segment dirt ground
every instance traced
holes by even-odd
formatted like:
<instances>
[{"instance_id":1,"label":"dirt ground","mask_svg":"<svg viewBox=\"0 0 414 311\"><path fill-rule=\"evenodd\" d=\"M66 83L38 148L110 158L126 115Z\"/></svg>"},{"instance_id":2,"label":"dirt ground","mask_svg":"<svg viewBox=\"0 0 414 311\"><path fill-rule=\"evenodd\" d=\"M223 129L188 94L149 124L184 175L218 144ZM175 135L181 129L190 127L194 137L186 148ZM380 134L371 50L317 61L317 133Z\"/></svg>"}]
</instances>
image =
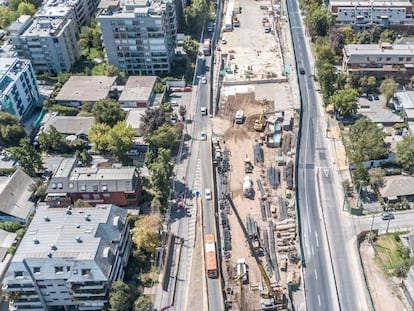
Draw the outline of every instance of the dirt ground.
<instances>
[{"instance_id":1,"label":"dirt ground","mask_svg":"<svg viewBox=\"0 0 414 311\"><path fill-rule=\"evenodd\" d=\"M399 288L399 285L392 279L386 276L384 272L377 264L375 260L374 250L369 244L368 242L364 241L360 247L360 252L369 288L373 302L376 311L401 310L408 310L400 299L402 293Z\"/></svg>"}]
</instances>

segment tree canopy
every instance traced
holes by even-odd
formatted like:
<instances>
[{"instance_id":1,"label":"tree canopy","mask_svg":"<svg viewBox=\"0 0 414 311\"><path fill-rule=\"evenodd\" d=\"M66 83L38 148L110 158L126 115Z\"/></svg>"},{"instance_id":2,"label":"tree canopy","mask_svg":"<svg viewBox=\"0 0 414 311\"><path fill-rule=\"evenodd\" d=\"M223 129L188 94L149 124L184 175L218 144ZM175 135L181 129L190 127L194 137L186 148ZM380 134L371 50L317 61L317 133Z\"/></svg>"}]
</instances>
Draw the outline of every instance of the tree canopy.
<instances>
[{"instance_id":1,"label":"tree canopy","mask_svg":"<svg viewBox=\"0 0 414 311\"><path fill-rule=\"evenodd\" d=\"M184 41L183 44L183 48L188 57L191 61L195 61L197 57L199 50L199 43L195 40L193 40L190 36L186 36Z\"/></svg>"},{"instance_id":2,"label":"tree canopy","mask_svg":"<svg viewBox=\"0 0 414 311\"><path fill-rule=\"evenodd\" d=\"M9 148L10 156L13 160L18 162L21 168L30 176L36 176L36 174L39 170L43 169L43 160L42 162L41 154L34 149L29 138L23 138L20 142L19 146Z\"/></svg>"},{"instance_id":3,"label":"tree canopy","mask_svg":"<svg viewBox=\"0 0 414 311\"><path fill-rule=\"evenodd\" d=\"M122 109L117 101L112 99L102 99L93 105L92 112L95 117L96 122L100 123L104 123L110 126L114 126L118 121L124 120L126 113Z\"/></svg>"},{"instance_id":4,"label":"tree canopy","mask_svg":"<svg viewBox=\"0 0 414 311\"><path fill-rule=\"evenodd\" d=\"M321 7L317 7L309 13L306 20L311 36L313 37L317 36L322 37L326 36L329 32L330 27L332 24L332 16L328 9Z\"/></svg>"},{"instance_id":5,"label":"tree canopy","mask_svg":"<svg viewBox=\"0 0 414 311\"><path fill-rule=\"evenodd\" d=\"M359 164L365 161L382 158L388 153L384 141L385 133L372 121L364 118L356 121L353 125L349 127L349 131L347 137L347 148L349 157L353 164Z\"/></svg>"},{"instance_id":6,"label":"tree canopy","mask_svg":"<svg viewBox=\"0 0 414 311\"><path fill-rule=\"evenodd\" d=\"M378 167L374 168L372 168L368 171L369 177L369 183L374 187L378 189L380 187L384 184L384 180L385 172L382 168Z\"/></svg>"},{"instance_id":7,"label":"tree canopy","mask_svg":"<svg viewBox=\"0 0 414 311\"><path fill-rule=\"evenodd\" d=\"M335 112L340 113L338 114L349 116L357 112L358 105L357 101L358 91L349 87L348 89L344 89L338 90L329 98L329 102L334 106Z\"/></svg>"},{"instance_id":8,"label":"tree canopy","mask_svg":"<svg viewBox=\"0 0 414 311\"><path fill-rule=\"evenodd\" d=\"M385 101L384 106L386 106L390 103L389 102L394 95L395 92L397 88L396 84L393 78L391 77L385 79L381 82L380 89L381 94L385 97Z\"/></svg>"},{"instance_id":9,"label":"tree canopy","mask_svg":"<svg viewBox=\"0 0 414 311\"><path fill-rule=\"evenodd\" d=\"M40 146L42 150L49 153L50 151L51 153L58 152L62 152L60 153L67 151L68 147L68 144L66 143L65 136L59 132L57 131L56 127L52 126L51 126L47 132L43 132L39 135L38 140Z\"/></svg>"},{"instance_id":10,"label":"tree canopy","mask_svg":"<svg viewBox=\"0 0 414 311\"><path fill-rule=\"evenodd\" d=\"M404 170L409 171L413 169L414 167L414 136L412 135L408 135L404 136L402 141L401 141L397 144L396 159L397 164L399 164Z\"/></svg>"},{"instance_id":11,"label":"tree canopy","mask_svg":"<svg viewBox=\"0 0 414 311\"><path fill-rule=\"evenodd\" d=\"M116 281L112 283L111 288L109 295L109 310L112 311L129 311L131 307L132 301L131 293L130 289L128 285L121 281Z\"/></svg>"},{"instance_id":12,"label":"tree canopy","mask_svg":"<svg viewBox=\"0 0 414 311\"><path fill-rule=\"evenodd\" d=\"M184 12L184 19L187 30L190 34L196 34L200 33L203 24L208 16L208 6L206 0L195 0L191 2L191 5L185 7Z\"/></svg>"},{"instance_id":13,"label":"tree canopy","mask_svg":"<svg viewBox=\"0 0 414 311\"><path fill-rule=\"evenodd\" d=\"M143 136L147 136L150 132L154 131L163 124L165 123L166 119L164 110L161 109L157 107L158 108L147 108L145 112L146 113L141 116L141 131L143 132Z\"/></svg>"},{"instance_id":14,"label":"tree canopy","mask_svg":"<svg viewBox=\"0 0 414 311\"><path fill-rule=\"evenodd\" d=\"M154 214L140 216L138 220L134 223L134 229L132 229L132 239L134 243L138 249L143 249L146 253L151 254L155 253L155 249L160 243L160 231L162 228L162 219L159 213L152 213Z\"/></svg>"},{"instance_id":15,"label":"tree canopy","mask_svg":"<svg viewBox=\"0 0 414 311\"><path fill-rule=\"evenodd\" d=\"M0 112L0 147L7 147L14 146L18 145L19 141L26 136L24 129L20 123L18 118L6 112Z\"/></svg>"},{"instance_id":16,"label":"tree canopy","mask_svg":"<svg viewBox=\"0 0 414 311\"><path fill-rule=\"evenodd\" d=\"M153 305L151 300L149 296L147 295L141 295L135 300L133 310L136 311L152 311L153 309Z\"/></svg>"}]
</instances>

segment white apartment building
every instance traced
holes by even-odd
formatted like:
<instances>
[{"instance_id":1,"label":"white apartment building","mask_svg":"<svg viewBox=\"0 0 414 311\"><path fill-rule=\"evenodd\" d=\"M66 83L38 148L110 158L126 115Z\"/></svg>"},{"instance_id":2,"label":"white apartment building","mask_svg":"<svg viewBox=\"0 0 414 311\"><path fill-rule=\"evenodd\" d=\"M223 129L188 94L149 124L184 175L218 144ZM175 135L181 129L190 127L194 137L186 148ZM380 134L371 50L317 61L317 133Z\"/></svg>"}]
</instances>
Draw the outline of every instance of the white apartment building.
<instances>
[{"instance_id":1,"label":"white apartment building","mask_svg":"<svg viewBox=\"0 0 414 311\"><path fill-rule=\"evenodd\" d=\"M9 35L18 57L31 60L34 69L36 73L47 73L53 75L63 72L68 72L80 55L79 49L77 43L78 28L75 20L65 17L40 17L34 20L29 16L22 16L8 28L10 35Z\"/></svg>"},{"instance_id":2,"label":"white apartment building","mask_svg":"<svg viewBox=\"0 0 414 311\"><path fill-rule=\"evenodd\" d=\"M32 109L38 105L40 100L40 96L38 86L35 77L33 68L29 60L24 60L16 58L0 58L0 100L1 110L5 111L16 116L19 120L23 119L31 113Z\"/></svg>"},{"instance_id":3,"label":"white apartment building","mask_svg":"<svg viewBox=\"0 0 414 311\"><path fill-rule=\"evenodd\" d=\"M97 17L100 26L107 59L108 63L115 66L121 71L125 71L127 75L156 75L169 72L174 54L174 49L176 45L176 34L177 30L175 6L173 0L125 0L112 5L115 2L108 2L107 6L103 7L101 2L101 11Z\"/></svg>"},{"instance_id":4,"label":"white apartment building","mask_svg":"<svg viewBox=\"0 0 414 311\"><path fill-rule=\"evenodd\" d=\"M8 294L10 306L9 310L29 310L33 311L56 310L103 310L108 300L108 292L112 281L123 279L131 247L131 240L126 210L112 205L99 205L93 208L52 208L40 205L15 254L4 279L2 289Z\"/></svg>"},{"instance_id":5,"label":"white apartment building","mask_svg":"<svg viewBox=\"0 0 414 311\"><path fill-rule=\"evenodd\" d=\"M392 75L398 80L409 79L414 73L414 44L396 44L382 43L380 44L355 44L345 45L343 49L343 70L348 73L357 72L367 75L372 75L381 78Z\"/></svg>"},{"instance_id":6,"label":"white apartment building","mask_svg":"<svg viewBox=\"0 0 414 311\"><path fill-rule=\"evenodd\" d=\"M331 12L335 18L338 25L346 25L351 26L355 29L362 30L369 28L374 24L376 24L382 27L407 25L413 25L412 14L412 6L410 0L389 0L385 1L381 0L353 0L349 1L343 0L330 0L329 7Z\"/></svg>"},{"instance_id":7,"label":"white apartment building","mask_svg":"<svg viewBox=\"0 0 414 311\"><path fill-rule=\"evenodd\" d=\"M66 17L75 20L79 28L82 26L89 25L90 22L96 11L99 0L49 0L40 8L39 8L35 15L35 17L47 18L52 17L54 18L59 17Z\"/></svg>"}]
</instances>

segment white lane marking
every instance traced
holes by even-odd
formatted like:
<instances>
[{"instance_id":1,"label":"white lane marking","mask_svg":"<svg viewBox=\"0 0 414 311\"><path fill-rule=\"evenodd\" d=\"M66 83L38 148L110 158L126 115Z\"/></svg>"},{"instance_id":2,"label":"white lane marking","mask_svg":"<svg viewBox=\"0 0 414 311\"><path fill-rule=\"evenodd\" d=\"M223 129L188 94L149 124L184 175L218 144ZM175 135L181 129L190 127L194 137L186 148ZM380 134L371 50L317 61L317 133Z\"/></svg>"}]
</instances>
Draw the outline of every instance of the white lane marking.
<instances>
[{"instance_id":1,"label":"white lane marking","mask_svg":"<svg viewBox=\"0 0 414 311\"><path fill-rule=\"evenodd\" d=\"M320 295L318 295L318 300L319 306L321 306L321 302Z\"/></svg>"},{"instance_id":2,"label":"white lane marking","mask_svg":"<svg viewBox=\"0 0 414 311\"><path fill-rule=\"evenodd\" d=\"M317 270L316 269L314 271L316 281L318 279Z\"/></svg>"},{"instance_id":3,"label":"white lane marking","mask_svg":"<svg viewBox=\"0 0 414 311\"><path fill-rule=\"evenodd\" d=\"M314 254L314 250L313 246L311 246L311 251L313 257Z\"/></svg>"},{"instance_id":4,"label":"white lane marking","mask_svg":"<svg viewBox=\"0 0 414 311\"><path fill-rule=\"evenodd\" d=\"M316 231L315 233L316 243L317 247L319 247L318 235Z\"/></svg>"}]
</instances>

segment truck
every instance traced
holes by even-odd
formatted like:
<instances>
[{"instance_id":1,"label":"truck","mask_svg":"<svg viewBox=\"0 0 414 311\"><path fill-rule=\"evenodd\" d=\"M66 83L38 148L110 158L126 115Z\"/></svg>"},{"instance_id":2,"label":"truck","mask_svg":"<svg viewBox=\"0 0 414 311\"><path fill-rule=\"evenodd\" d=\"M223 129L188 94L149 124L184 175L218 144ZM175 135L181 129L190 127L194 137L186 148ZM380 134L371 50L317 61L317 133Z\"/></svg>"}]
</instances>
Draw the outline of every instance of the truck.
<instances>
[{"instance_id":1,"label":"truck","mask_svg":"<svg viewBox=\"0 0 414 311\"><path fill-rule=\"evenodd\" d=\"M211 54L211 40L209 38L205 38L207 39L204 39L203 48L203 52L205 56L210 56Z\"/></svg>"},{"instance_id":2,"label":"truck","mask_svg":"<svg viewBox=\"0 0 414 311\"><path fill-rule=\"evenodd\" d=\"M252 178L249 176L245 176L243 179L243 193L244 197L248 198L252 198L253 196L253 185Z\"/></svg>"},{"instance_id":3,"label":"truck","mask_svg":"<svg viewBox=\"0 0 414 311\"><path fill-rule=\"evenodd\" d=\"M205 251L205 258L207 274L208 278L217 278L218 276L218 267L216 249L215 238L213 234L206 234L204 239Z\"/></svg>"},{"instance_id":4,"label":"truck","mask_svg":"<svg viewBox=\"0 0 414 311\"><path fill-rule=\"evenodd\" d=\"M237 261L236 266L237 278L241 280L243 284L247 284L248 282L248 273L247 266L245 258L239 258Z\"/></svg>"},{"instance_id":5,"label":"truck","mask_svg":"<svg viewBox=\"0 0 414 311\"><path fill-rule=\"evenodd\" d=\"M236 112L235 119L235 123L238 124L242 124L244 121L244 114L243 110L239 110Z\"/></svg>"}]
</instances>

